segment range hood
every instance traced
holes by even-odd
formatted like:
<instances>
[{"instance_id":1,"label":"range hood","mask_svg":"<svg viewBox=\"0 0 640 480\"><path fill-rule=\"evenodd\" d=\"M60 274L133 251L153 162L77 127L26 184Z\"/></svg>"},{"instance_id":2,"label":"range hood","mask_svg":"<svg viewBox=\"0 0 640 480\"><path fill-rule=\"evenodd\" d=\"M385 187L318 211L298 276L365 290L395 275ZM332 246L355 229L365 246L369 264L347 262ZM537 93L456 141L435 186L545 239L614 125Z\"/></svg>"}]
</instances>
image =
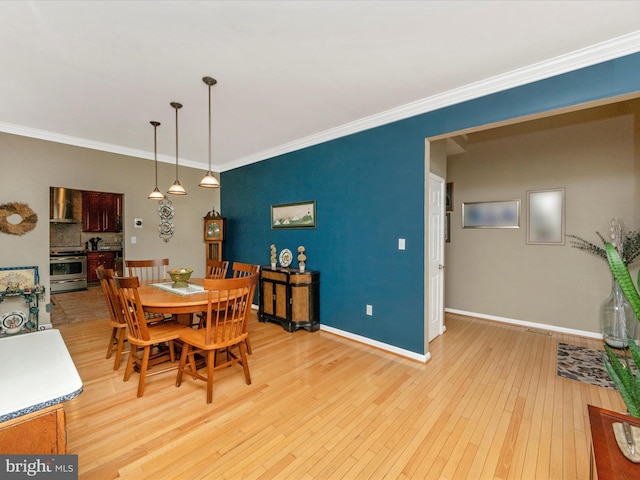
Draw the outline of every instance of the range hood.
<instances>
[{"instance_id":1,"label":"range hood","mask_svg":"<svg viewBox=\"0 0 640 480\"><path fill-rule=\"evenodd\" d=\"M71 189L58 187L50 187L50 223L79 223L79 221L73 217L73 208L74 198L76 191Z\"/></svg>"}]
</instances>

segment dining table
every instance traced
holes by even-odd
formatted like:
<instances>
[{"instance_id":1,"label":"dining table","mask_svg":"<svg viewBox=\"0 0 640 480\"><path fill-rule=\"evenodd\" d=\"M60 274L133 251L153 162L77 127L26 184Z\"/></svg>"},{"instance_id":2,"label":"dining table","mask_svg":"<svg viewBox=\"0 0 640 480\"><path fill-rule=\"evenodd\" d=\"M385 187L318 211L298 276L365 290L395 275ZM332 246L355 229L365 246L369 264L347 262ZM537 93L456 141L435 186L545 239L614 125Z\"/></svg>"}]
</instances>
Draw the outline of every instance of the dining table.
<instances>
[{"instance_id":1,"label":"dining table","mask_svg":"<svg viewBox=\"0 0 640 480\"><path fill-rule=\"evenodd\" d=\"M204 279L200 278L192 278L188 280L188 288L172 288L173 282L170 280L144 284L141 284L138 291L143 310L147 313L157 314L165 316L174 316L181 323L188 325L192 325L192 315L203 312L207 310L208 293L203 287Z\"/></svg>"}]
</instances>

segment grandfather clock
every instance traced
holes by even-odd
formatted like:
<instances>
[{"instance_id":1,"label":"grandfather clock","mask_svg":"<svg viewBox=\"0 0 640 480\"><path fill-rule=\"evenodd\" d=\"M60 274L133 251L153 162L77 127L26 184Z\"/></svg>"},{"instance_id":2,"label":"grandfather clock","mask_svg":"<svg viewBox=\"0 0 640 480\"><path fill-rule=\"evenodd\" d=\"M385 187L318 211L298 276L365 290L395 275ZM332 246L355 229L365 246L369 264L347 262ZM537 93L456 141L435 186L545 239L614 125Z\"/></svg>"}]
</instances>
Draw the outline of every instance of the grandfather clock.
<instances>
[{"instance_id":1,"label":"grandfather clock","mask_svg":"<svg viewBox=\"0 0 640 480\"><path fill-rule=\"evenodd\" d=\"M223 256L223 245L225 230L225 219L220 216L221 215L213 210L204 217L204 237L206 249L206 260L216 260L221 261Z\"/></svg>"}]
</instances>

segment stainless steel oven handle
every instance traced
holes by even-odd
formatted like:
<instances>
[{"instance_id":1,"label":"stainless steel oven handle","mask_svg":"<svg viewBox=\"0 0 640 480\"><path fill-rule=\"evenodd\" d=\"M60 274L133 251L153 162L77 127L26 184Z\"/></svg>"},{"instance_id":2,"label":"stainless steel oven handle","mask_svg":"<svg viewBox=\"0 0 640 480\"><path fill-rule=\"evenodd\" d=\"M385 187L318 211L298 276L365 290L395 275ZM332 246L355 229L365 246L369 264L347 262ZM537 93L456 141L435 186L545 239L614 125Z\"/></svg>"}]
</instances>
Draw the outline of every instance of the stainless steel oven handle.
<instances>
[{"instance_id":1,"label":"stainless steel oven handle","mask_svg":"<svg viewBox=\"0 0 640 480\"><path fill-rule=\"evenodd\" d=\"M86 278L82 277L84 278L73 279L65 280L51 280L51 283L59 284L73 283L80 282L86 282Z\"/></svg>"}]
</instances>

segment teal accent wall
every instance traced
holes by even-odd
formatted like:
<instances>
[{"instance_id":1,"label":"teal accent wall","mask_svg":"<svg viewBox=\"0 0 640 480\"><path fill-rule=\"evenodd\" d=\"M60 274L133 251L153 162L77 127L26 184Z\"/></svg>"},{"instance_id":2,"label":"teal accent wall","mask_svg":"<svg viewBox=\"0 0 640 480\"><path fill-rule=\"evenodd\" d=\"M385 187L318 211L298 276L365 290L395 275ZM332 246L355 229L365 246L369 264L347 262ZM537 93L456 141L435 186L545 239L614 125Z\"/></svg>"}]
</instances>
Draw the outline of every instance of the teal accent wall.
<instances>
[{"instance_id":1,"label":"teal accent wall","mask_svg":"<svg viewBox=\"0 0 640 480\"><path fill-rule=\"evenodd\" d=\"M299 245L306 246L307 269L321 271L320 317L323 324L419 354L426 353L424 344L425 188L424 142L426 138L450 132L616 96L640 90L640 54L634 54L604 63L458 104L221 173L221 211L227 219L227 239L224 259L265 265L269 263L269 246L274 243L279 251L286 247L295 252ZM317 228L308 230L271 230L270 225L270 205L307 200L317 201ZM398 238L406 238L406 251L398 250ZM373 317L365 314L365 304L373 304Z\"/></svg>"}]
</instances>

